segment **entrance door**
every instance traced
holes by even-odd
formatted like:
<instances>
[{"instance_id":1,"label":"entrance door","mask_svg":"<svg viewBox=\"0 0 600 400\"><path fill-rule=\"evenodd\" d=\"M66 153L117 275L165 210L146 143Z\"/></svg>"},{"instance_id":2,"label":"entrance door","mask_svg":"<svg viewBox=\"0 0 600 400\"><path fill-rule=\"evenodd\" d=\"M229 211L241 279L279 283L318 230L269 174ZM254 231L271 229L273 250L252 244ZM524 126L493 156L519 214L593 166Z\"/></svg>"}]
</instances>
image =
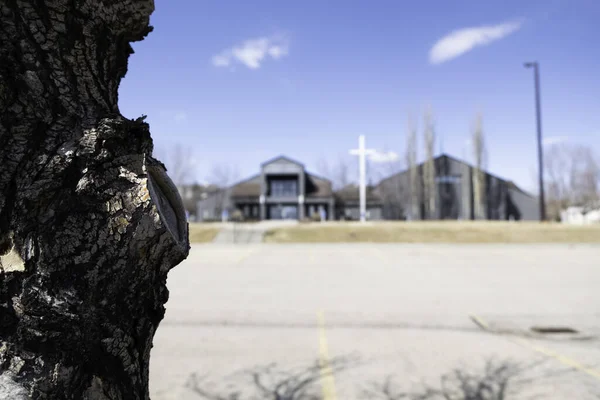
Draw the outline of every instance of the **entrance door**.
<instances>
[{"instance_id":1,"label":"entrance door","mask_svg":"<svg viewBox=\"0 0 600 400\"><path fill-rule=\"evenodd\" d=\"M280 204L276 205L269 205L269 219L275 220L288 219L298 219L298 210L297 205L283 205Z\"/></svg>"},{"instance_id":2,"label":"entrance door","mask_svg":"<svg viewBox=\"0 0 600 400\"><path fill-rule=\"evenodd\" d=\"M298 219L298 213L297 206L283 206L282 209L282 219L290 220L297 219Z\"/></svg>"}]
</instances>

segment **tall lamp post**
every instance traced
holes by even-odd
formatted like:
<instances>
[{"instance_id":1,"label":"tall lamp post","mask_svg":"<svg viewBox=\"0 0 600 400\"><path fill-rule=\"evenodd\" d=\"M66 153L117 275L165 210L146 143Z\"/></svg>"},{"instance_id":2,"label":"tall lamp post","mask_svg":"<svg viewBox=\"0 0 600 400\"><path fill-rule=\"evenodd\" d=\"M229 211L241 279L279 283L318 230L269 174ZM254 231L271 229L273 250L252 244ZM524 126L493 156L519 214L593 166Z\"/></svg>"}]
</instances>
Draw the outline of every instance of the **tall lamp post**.
<instances>
[{"instance_id":1,"label":"tall lamp post","mask_svg":"<svg viewBox=\"0 0 600 400\"><path fill-rule=\"evenodd\" d=\"M546 210L544 189L543 166L543 153L542 138L541 115L540 95L539 74L539 66L538 62L528 62L523 65L527 68L534 68L535 92L536 113L537 129L538 164L539 204L539 215L540 221L545 221L546 217Z\"/></svg>"}]
</instances>

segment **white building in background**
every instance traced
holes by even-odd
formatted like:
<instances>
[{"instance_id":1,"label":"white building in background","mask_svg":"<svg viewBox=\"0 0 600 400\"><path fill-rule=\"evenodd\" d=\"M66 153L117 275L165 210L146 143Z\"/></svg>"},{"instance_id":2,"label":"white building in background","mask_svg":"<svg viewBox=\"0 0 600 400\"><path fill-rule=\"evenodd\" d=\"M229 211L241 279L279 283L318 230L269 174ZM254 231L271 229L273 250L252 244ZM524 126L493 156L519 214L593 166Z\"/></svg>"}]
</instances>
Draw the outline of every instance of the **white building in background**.
<instances>
[{"instance_id":1,"label":"white building in background","mask_svg":"<svg viewBox=\"0 0 600 400\"><path fill-rule=\"evenodd\" d=\"M562 223L583 225L588 224L600 224L600 206L595 207L569 207L561 212L561 221Z\"/></svg>"}]
</instances>

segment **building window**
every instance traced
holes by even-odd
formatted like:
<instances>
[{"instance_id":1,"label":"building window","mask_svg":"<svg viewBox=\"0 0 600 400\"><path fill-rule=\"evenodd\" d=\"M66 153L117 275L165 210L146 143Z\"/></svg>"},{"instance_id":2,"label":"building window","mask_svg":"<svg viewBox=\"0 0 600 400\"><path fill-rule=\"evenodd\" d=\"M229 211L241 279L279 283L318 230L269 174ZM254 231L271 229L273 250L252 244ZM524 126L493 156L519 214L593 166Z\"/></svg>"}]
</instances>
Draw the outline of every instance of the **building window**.
<instances>
[{"instance_id":1,"label":"building window","mask_svg":"<svg viewBox=\"0 0 600 400\"><path fill-rule=\"evenodd\" d=\"M438 176L434 179L438 183L459 183L461 177L459 176Z\"/></svg>"},{"instance_id":2,"label":"building window","mask_svg":"<svg viewBox=\"0 0 600 400\"><path fill-rule=\"evenodd\" d=\"M297 180L272 180L270 183L270 195L276 197L290 197L298 195L298 187Z\"/></svg>"}]
</instances>

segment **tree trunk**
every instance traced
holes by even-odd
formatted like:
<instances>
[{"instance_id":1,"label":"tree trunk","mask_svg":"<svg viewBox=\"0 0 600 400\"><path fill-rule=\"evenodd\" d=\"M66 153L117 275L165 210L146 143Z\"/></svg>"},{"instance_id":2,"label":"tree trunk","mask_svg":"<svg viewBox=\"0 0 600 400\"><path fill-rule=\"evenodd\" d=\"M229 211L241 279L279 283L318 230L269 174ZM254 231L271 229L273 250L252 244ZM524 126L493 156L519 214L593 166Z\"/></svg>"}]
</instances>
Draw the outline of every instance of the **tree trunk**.
<instances>
[{"instance_id":1,"label":"tree trunk","mask_svg":"<svg viewBox=\"0 0 600 400\"><path fill-rule=\"evenodd\" d=\"M433 121L433 115L430 107L425 111L424 126L424 136L426 160L423 166L423 172L425 176L425 203L427 219L437 219L436 206L437 193L436 176L434 152L435 146L435 135Z\"/></svg>"},{"instance_id":2,"label":"tree trunk","mask_svg":"<svg viewBox=\"0 0 600 400\"><path fill-rule=\"evenodd\" d=\"M129 55L133 53L130 42L142 40L151 30L148 19L154 8L153 0L45 0L1 0L0 13L0 399L148 399L148 365L153 336L163 316L168 294L166 280L168 270L186 258L189 250L187 224L180 197L161 163L151 157L153 147L148 125L141 118L131 121L121 116L117 104L119 82L126 72Z\"/></svg>"}]
</instances>

